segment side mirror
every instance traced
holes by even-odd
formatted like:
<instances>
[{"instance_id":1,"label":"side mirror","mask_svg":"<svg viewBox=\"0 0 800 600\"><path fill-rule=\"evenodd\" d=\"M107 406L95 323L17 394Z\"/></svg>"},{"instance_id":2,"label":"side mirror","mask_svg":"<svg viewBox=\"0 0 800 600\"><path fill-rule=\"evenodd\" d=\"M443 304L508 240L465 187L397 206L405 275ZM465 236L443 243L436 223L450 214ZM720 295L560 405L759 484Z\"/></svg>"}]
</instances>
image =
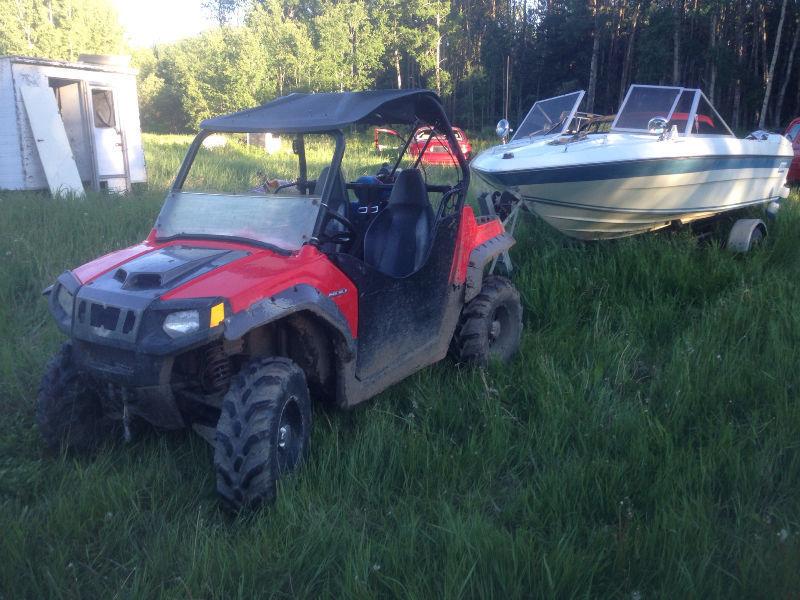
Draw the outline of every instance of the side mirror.
<instances>
[{"instance_id":1,"label":"side mirror","mask_svg":"<svg viewBox=\"0 0 800 600\"><path fill-rule=\"evenodd\" d=\"M654 117L649 120L647 128L649 133L661 135L666 131L668 122L666 118L662 117Z\"/></svg>"},{"instance_id":2,"label":"side mirror","mask_svg":"<svg viewBox=\"0 0 800 600\"><path fill-rule=\"evenodd\" d=\"M496 128L496 132L497 136L504 140L506 139L511 130L509 122L505 119L501 119L497 124Z\"/></svg>"}]
</instances>

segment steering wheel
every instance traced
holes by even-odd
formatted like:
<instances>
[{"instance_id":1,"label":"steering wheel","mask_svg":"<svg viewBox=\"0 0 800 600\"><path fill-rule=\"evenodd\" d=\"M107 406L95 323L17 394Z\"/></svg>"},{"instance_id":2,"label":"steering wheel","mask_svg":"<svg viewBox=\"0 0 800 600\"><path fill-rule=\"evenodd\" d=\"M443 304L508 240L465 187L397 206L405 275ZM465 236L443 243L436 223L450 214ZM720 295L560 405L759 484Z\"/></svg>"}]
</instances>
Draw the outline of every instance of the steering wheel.
<instances>
[{"instance_id":1,"label":"steering wheel","mask_svg":"<svg viewBox=\"0 0 800 600\"><path fill-rule=\"evenodd\" d=\"M276 194L280 191L287 188L297 186L299 182L298 181L294 181L284 184L280 185L271 193Z\"/></svg>"},{"instance_id":2,"label":"steering wheel","mask_svg":"<svg viewBox=\"0 0 800 600\"><path fill-rule=\"evenodd\" d=\"M390 166L388 163L384 163L377 171L375 176L380 183L387 184L392 184L395 178L392 174Z\"/></svg>"},{"instance_id":3,"label":"steering wheel","mask_svg":"<svg viewBox=\"0 0 800 600\"><path fill-rule=\"evenodd\" d=\"M329 211L327 214L328 218L337 221L345 227L347 231L340 231L333 234L329 234L321 233L318 240L323 243L331 243L339 245L345 245L348 247L354 243L358 234L358 230L350 220L336 212Z\"/></svg>"}]
</instances>

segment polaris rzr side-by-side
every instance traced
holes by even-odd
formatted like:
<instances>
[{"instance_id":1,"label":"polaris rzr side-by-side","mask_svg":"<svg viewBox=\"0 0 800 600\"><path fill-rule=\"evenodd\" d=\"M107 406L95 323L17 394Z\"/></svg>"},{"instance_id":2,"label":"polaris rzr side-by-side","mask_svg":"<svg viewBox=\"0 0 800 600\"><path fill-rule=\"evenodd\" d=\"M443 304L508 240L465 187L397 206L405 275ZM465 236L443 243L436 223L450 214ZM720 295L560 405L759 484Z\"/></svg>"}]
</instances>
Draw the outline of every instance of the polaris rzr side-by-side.
<instances>
[{"instance_id":1,"label":"polaris rzr side-by-side","mask_svg":"<svg viewBox=\"0 0 800 600\"><path fill-rule=\"evenodd\" d=\"M38 397L37 418L46 444L52 448L91 449L111 434L129 437L135 424L143 420L162 430L192 427L213 444L218 493L231 508L251 506L274 497L277 478L297 467L308 450L313 400L350 408L417 371L445 357L449 349L456 361L481 364L511 358L520 343L522 310L519 295L508 280L487 274L487 266L514 243L497 217L476 217L466 200L470 173L437 94L424 90L289 95L256 108L205 121L188 152L153 229L145 241L63 273L46 292L56 324L69 339L47 367ZM241 192L197 191L186 186L206 137L213 133L270 133L291 139L299 173L296 179L252 189L243 180ZM340 169L346 148L344 130L390 124L408 126L410 140L422 124L448 139L457 159L457 181L451 184L428 184L417 160L410 168L383 167L378 175L347 182ZM329 165L318 173L308 173L307 150L319 137L333 148Z\"/></svg>"}]
</instances>

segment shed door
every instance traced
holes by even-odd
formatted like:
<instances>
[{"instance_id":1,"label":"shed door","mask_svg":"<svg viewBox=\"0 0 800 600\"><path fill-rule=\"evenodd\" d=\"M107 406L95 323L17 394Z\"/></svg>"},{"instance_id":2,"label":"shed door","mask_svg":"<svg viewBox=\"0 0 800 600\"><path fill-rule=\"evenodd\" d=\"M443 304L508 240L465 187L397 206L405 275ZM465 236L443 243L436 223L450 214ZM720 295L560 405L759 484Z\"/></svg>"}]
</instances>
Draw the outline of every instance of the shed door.
<instances>
[{"instance_id":1,"label":"shed door","mask_svg":"<svg viewBox=\"0 0 800 600\"><path fill-rule=\"evenodd\" d=\"M98 178L101 188L106 188L116 191L125 191L128 187L129 178L124 147L124 141L114 94L111 88L91 87L91 100L92 110L91 117L96 156Z\"/></svg>"},{"instance_id":2,"label":"shed door","mask_svg":"<svg viewBox=\"0 0 800 600\"><path fill-rule=\"evenodd\" d=\"M50 189L53 194L68 193L83 196L84 192L81 180L63 123L59 114L55 97L49 88L21 85L20 89L40 160Z\"/></svg>"}]
</instances>

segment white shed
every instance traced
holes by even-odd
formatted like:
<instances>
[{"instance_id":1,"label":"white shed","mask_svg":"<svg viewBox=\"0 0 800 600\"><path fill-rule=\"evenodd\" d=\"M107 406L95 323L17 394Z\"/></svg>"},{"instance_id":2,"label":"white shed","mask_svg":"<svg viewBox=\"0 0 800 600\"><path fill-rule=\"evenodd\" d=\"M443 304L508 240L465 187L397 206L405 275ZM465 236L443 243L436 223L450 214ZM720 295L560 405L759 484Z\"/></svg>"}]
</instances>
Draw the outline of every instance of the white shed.
<instances>
[{"instance_id":1,"label":"white shed","mask_svg":"<svg viewBox=\"0 0 800 600\"><path fill-rule=\"evenodd\" d=\"M82 56L78 63L14 56L0 57L0 190L25 190L50 189L52 193L67 192L82 194L84 189L123 191L130 189L132 183L147 181L136 87L136 73L122 57Z\"/></svg>"}]
</instances>

